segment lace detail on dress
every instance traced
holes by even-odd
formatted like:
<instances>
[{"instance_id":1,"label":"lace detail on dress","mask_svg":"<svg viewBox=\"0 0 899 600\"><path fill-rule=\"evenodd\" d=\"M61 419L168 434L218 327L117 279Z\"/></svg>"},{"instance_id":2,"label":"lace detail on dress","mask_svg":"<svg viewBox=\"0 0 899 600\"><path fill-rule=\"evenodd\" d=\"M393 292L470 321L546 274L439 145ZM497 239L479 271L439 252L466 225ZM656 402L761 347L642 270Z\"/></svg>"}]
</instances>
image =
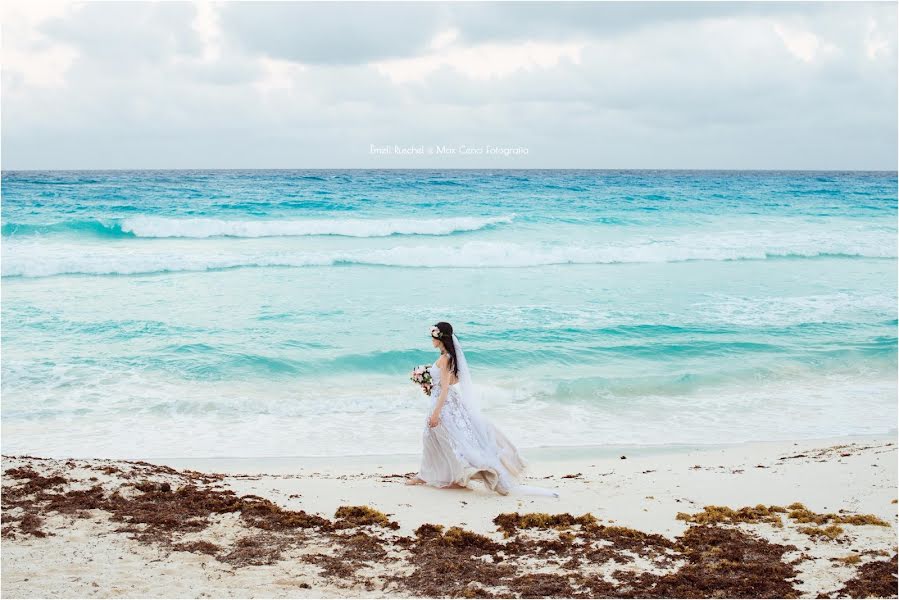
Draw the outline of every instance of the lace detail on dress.
<instances>
[{"instance_id":1,"label":"lace detail on dress","mask_svg":"<svg viewBox=\"0 0 899 600\"><path fill-rule=\"evenodd\" d=\"M446 425L463 435L469 447L478 445L478 441L469 415L460 402L458 390L451 385L446 399L441 409L439 417L441 421L449 421ZM439 399L441 391L441 383L432 386L431 403L431 414ZM459 440L455 437L451 437L450 441L457 456L462 457Z\"/></svg>"}]
</instances>

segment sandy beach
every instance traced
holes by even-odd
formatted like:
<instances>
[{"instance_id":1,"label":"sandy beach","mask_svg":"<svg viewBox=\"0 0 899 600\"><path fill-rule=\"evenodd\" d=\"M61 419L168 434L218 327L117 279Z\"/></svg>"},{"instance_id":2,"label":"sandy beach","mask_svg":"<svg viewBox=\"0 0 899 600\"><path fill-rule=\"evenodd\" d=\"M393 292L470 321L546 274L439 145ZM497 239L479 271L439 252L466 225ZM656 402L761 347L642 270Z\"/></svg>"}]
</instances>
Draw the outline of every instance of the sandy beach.
<instances>
[{"instance_id":1,"label":"sandy beach","mask_svg":"<svg viewBox=\"0 0 899 600\"><path fill-rule=\"evenodd\" d=\"M141 461L67 460L3 456L3 513L2 592L4 597L481 597L897 597L897 443L893 437L740 444L728 447L684 448L575 449L526 453L531 466L528 483L558 488L561 498L493 496L473 482L471 490L443 490L403 484L403 476L417 469L416 456L327 459L246 459Z\"/></svg>"}]
</instances>

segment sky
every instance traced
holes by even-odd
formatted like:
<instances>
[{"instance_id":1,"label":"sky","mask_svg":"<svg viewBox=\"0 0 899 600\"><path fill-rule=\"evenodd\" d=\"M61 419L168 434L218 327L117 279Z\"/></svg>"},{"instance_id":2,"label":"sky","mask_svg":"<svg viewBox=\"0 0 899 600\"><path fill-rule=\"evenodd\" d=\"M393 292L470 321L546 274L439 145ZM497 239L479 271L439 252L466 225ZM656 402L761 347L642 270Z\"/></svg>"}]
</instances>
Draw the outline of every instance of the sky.
<instances>
[{"instance_id":1,"label":"sky","mask_svg":"<svg viewBox=\"0 0 899 600\"><path fill-rule=\"evenodd\" d=\"M563 168L896 170L897 161L897 2L832 2L637 2L631 3L455 2L355 3L345 2L73 2L5 0L2 4L1 156L2 169L271 168Z\"/></svg>"}]
</instances>

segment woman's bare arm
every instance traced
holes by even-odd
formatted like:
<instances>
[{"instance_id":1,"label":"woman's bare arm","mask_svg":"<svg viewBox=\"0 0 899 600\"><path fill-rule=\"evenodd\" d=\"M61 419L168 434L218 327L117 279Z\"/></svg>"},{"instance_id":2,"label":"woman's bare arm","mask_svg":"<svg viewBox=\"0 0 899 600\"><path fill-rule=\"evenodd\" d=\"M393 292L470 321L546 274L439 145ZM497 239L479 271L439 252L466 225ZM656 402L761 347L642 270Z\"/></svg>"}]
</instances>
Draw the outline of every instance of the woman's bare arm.
<instances>
[{"instance_id":1,"label":"woman's bare arm","mask_svg":"<svg viewBox=\"0 0 899 600\"><path fill-rule=\"evenodd\" d=\"M432 414L429 420L429 425L434 428L439 422L439 418L440 412L448 394L449 384L448 386L449 378L448 360L444 354L437 362L440 369L440 381L445 383L441 387L440 393L436 404Z\"/></svg>"}]
</instances>

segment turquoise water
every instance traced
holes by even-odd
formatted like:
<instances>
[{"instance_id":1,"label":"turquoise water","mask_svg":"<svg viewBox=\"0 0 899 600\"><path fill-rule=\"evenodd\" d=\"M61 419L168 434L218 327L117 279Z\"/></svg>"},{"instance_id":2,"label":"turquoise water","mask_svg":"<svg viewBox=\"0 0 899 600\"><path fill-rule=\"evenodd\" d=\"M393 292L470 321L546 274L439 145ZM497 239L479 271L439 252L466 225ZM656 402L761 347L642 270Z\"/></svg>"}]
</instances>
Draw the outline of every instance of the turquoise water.
<instances>
[{"instance_id":1,"label":"turquoise water","mask_svg":"<svg viewBox=\"0 0 899 600\"><path fill-rule=\"evenodd\" d=\"M141 171L137 172L3 172L2 190L2 452L61 456L190 457L393 454L418 451L427 399L406 378L411 367L435 359L427 328L439 319L455 325L490 415L522 448L608 444L694 444L891 432L895 428L897 384L897 178L895 173L556 171Z\"/></svg>"}]
</instances>

